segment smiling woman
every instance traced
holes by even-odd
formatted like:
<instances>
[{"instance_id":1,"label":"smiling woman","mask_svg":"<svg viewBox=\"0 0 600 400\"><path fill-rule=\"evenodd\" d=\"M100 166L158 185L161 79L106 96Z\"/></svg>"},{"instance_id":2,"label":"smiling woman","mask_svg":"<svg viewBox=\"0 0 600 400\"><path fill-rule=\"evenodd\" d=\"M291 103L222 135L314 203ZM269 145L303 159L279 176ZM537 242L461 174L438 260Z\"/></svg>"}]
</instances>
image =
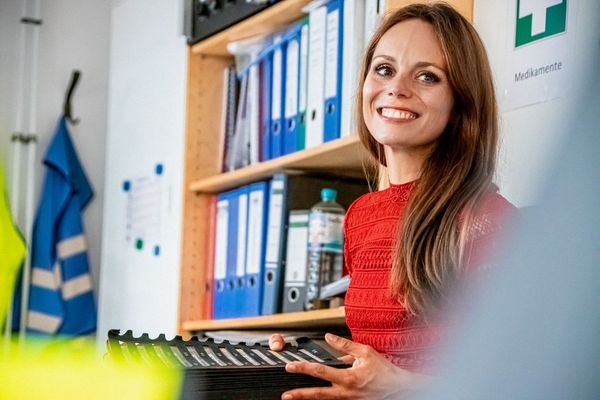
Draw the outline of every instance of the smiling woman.
<instances>
[{"instance_id":1,"label":"smiling woman","mask_svg":"<svg viewBox=\"0 0 600 400\"><path fill-rule=\"evenodd\" d=\"M436 309L463 269L483 261L495 241L494 233L500 231L508 213L514 214L514 207L498 194L492 180L495 172L498 147L498 122L496 101L490 65L482 42L473 26L449 5L439 3L430 5L411 5L389 15L374 35L365 53L357 102L363 111L357 117L358 135L375 160L378 168L387 167L392 191L411 182L406 205L398 212L406 216L400 218L393 242L392 267L390 282L392 295L413 315ZM414 114L415 120L403 121L390 120L382 114L385 109L399 107ZM473 245L478 237L490 237L489 243ZM350 228L352 217L348 215L346 229Z\"/></svg>"},{"instance_id":2,"label":"smiling woman","mask_svg":"<svg viewBox=\"0 0 600 400\"><path fill-rule=\"evenodd\" d=\"M334 370L318 364L294 363L288 365L288 372L309 374L330 381L332 387L299 389L284 393L283 399L380 399L406 395L421 389L436 366L435 348L439 346L448 327L443 313L451 304L451 289L460 287L457 283L472 282L476 274L489 266L497 243L516 211L498 192L492 181L495 170L498 141L497 110L491 72L484 47L475 29L452 7L444 3L410 5L387 16L375 33L365 53L357 98L357 127L361 142L370 153L377 169L387 168L390 187L361 196L349 207L345 220L344 253L345 267L351 278L345 301L346 321L352 333L352 341L327 335L326 339L334 347L347 354L345 358L353 367L343 370ZM282 349L283 340L279 334L271 338L272 350ZM376 171L374 181L381 175Z\"/></svg>"}]
</instances>

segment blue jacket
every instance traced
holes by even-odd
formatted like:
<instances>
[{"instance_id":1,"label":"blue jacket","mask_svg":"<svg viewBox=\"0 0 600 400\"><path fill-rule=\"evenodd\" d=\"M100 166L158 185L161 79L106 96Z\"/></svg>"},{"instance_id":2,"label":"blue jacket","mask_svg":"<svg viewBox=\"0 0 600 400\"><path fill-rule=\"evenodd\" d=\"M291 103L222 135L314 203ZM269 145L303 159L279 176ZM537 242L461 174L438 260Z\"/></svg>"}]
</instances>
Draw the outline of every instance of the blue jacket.
<instances>
[{"instance_id":1,"label":"blue jacket","mask_svg":"<svg viewBox=\"0 0 600 400\"><path fill-rule=\"evenodd\" d=\"M96 327L96 311L83 226L82 212L93 197L93 191L86 177L77 155L69 134L65 118L61 117L44 159L46 173L39 206L34 224L32 243L32 267L27 326L29 330L51 334L80 335L94 331Z\"/></svg>"}]
</instances>

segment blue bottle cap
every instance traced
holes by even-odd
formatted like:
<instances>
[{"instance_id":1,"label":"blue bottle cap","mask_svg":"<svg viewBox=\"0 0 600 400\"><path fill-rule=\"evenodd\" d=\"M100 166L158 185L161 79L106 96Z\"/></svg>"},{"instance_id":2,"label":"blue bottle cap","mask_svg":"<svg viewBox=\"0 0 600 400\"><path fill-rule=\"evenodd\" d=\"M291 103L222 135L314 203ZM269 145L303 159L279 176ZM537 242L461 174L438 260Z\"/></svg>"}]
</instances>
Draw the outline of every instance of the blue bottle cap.
<instances>
[{"instance_id":1,"label":"blue bottle cap","mask_svg":"<svg viewBox=\"0 0 600 400\"><path fill-rule=\"evenodd\" d=\"M321 191L321 195L322 201L335 201L337 193L335 189L327 188L323 188Z\"/></svg>"}]
</instances>

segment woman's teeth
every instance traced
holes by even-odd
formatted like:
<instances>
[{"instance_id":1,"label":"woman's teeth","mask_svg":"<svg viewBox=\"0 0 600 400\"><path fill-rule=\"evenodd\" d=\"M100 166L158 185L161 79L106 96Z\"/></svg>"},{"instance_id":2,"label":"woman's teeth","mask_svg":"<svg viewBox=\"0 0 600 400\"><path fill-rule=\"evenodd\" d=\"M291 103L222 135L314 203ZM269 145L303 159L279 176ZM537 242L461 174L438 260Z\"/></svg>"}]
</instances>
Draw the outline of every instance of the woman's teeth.
<instances>
[{"instance_id":1,"label":"woman's teeth","mask_svg":"<svg viewBox=\"0 0 600 400\"><path fill-rule=\"evenodd\" d=\"M385 108L381 108L381 115L388 118L398 119L405 120L412 120L417 118L417 115L413 113L406 111L402 111L397 109L391 108L387 108L383 107Z\"/></svg>"}]
</instances>

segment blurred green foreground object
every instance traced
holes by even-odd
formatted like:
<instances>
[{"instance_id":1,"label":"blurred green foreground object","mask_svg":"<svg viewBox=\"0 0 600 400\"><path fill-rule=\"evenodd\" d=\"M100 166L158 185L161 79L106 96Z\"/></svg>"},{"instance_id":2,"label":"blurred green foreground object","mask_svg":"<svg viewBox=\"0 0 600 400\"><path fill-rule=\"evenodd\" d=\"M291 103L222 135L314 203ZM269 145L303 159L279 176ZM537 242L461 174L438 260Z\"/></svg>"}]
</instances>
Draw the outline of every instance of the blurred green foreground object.
<instances>
[{"instance_id":1,"label":"blurred green foreground object","mask_svg":"<svg viewBox=\"0 0 600 400\"><path fill-rule=\"evenodd\" d=\"M82 399L88 400L103 399L151 399L161 400L178 398L182 378L179 370L158 365L129 364L102 356L96 352L94 342L77 340L55 340L51 342L32 341L19 345L15 342L9 347L0 346L0 399L55 399L59 400Z\"/></svg>"}]
</instances>

